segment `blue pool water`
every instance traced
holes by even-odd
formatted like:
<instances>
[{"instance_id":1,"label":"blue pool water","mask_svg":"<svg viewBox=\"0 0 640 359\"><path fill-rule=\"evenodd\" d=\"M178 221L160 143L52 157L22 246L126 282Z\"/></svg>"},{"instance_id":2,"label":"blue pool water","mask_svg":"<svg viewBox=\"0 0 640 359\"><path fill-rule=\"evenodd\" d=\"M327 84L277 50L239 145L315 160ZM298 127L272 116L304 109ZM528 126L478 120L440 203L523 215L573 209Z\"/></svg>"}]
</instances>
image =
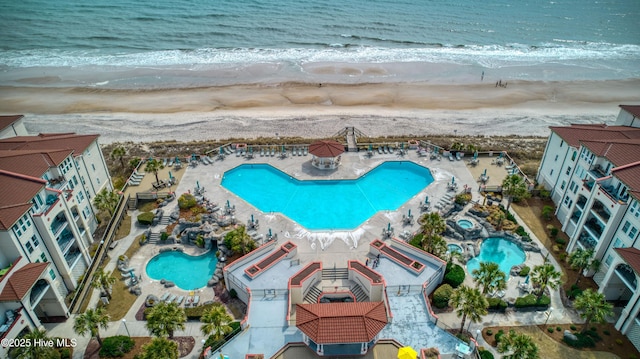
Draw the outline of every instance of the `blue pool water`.
<instances>
[{"instance_id":1,"label":"blue pool water","mask_svg":"<svg viewBox=\"0 0 640 359\"><path fill-rule=\"evenodd\" d=\"M165 279L174 282L176 286L184 290L190 290L204 287L215 271L217 263L217 258L214 252L209 252L199 256L192 256L179 252L170 251L158 254L149 261L146 267L147 276L155 280Z\"/></svg>"},{"instance_id":2,"label":"blue pool water","mask_svg":"<svg viewBox=\"0 0 640 359\"><path fill-rule=\"evenodd\" d=\"M471 221L464 219L460 219L462 220L458 220L457 223L461 228L466 229L470 229L473 227L473 223Z\"/></svg>"},{"instance_id":3,"label":"blue pool water","mask_svg":"<svg viewBox=\"0 0 640 359\"><path fill-rule=\"evenodd\" d=\"M447 244L448 252L456 252L461 253L462 251L462 247L456 244Z\"/></svg>"},{"instance_id":4,"label":"blue pool water","mask_svg":"<svg viewBox=\"0 0 640 359\"><path fill-rule=\"evenodd\" d=\"M515 244L502 238L488 238L482 243L480 255L472 259L467 262L467 268L469 273L472 273L472 271L479 268L481 262L493 262L498 264L500 268L508 277L512 266L518 265L524 262L526 258L526 256L523 250Z\"/></svg>"},{"instance_id":5,"label":"blue pool water","mask_svg":"<svg viewBox=\"0 0 640 359\"><path fill-rule=\"evenodd\" d=\"M329 229L354 229L378 211L385 210L395 210L431 183L433 179L429 169L408 161L385 162L359 178L354 180L298 180L269 165L264 164L242 165L226 172L221 185L264 212L280 212L310 230Z\"/></svg>"}]
</instances>

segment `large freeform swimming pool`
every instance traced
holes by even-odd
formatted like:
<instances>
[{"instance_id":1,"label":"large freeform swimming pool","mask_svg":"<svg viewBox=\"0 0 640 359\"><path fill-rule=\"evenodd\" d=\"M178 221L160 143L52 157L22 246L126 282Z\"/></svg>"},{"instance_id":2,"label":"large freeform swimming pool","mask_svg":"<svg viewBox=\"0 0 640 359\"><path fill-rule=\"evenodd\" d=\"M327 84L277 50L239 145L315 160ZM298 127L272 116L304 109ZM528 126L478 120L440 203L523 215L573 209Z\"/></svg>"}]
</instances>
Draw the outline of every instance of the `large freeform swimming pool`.
<instances>
[{"instance_id":1,"label":"large freeform swimming pool","mask_svg":"<svg viewBox=\"0 0 640 359\"><path fill-rule=\"evenodd\" d=\"M298 180L267 164L244 164L226 172L221 185L264 212L280 212L309 230L344 229L352 229L357 227L377 212L383 210L395 210L434 181L429 169L408 161L395 161L383 163L356 180Z\"/></svg>"},{"instance_id":2,"label":"large freeform swimming pool","mask_svg":"<svg viewBox=\"0 0 640 359\"><path fill-rule=\"evenodd\" d=\"M498 264L501 271L503 271L508 277L512 267L520 264L524 262L526 258L526 254L519 246L503 238L493 237L485 239L481 246L479 255L471 259L467 263L467 268L469 273L472 273L472 271L479 268L481 262L493 262Z\"/></svg>"},{"instance_id":3,"label":"large freeform swimming pool","mask_svg":"<svg viewBox=\"0 0 640 359\"><path fill-rule=\"evenodd\" d=\"M174 282L176 286L184 290L190 290L204 287L215 271L217 263L217 256L211 251L199 256L192 256L176 251L170 251L161 253L153 257L148 263L146 267L147 276L155 280L160 280L164 279Z\"/></svg>"}]
</instances>

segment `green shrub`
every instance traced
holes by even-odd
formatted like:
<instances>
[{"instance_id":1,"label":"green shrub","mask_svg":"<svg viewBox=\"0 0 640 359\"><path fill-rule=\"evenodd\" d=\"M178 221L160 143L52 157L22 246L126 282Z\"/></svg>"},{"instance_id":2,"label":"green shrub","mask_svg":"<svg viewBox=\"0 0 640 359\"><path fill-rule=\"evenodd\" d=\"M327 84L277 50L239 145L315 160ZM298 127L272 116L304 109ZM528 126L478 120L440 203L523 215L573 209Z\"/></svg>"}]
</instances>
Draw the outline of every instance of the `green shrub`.
<instances>
[{"instance_id":1,"label":"green shrub","mask_svg":"<svg viewBox=\"0 0 640 359\"><path fill-rule=\"evenodd\" d=\"M505 335L504 331L501 329L496 333L495 338L496 342L499 343L500 339Z\"/></svg>"},{"instance_id":2,"label":"green shrub","mask_svg":"<svg viewBox=\"0 0 640 359\"><path fill-rule=\"evenodd\" d=\"M515 233L522 237L527 237L529 236L527 232L526 231L523 226L518 226L515 231Z\"/></svg>"},{"instance_id":3,"label":"green shrub","mask_svg":"<svg viewBox=\"0 0 640 359\"><path fill-rule=\"evenodd\" d=\"M178 199L178 205L180 209L189 209L195 206L196 206L197 202L195 196L189 193L183 193Z\"/></svg>"},{"instance_id":4,"label":"green shrub","mask_svg":"<svg viewBox=\"0 0 640 359\"><path fill-rule=\"evenodd\" d=\"M525 277L530 274L530 267L526 265L524 265L521 269L518 276Z\"/></svg>"},{"instance_id":5,"label":"green shrub","mask_svg":"<svg viewBox=\"0 0 640 359\"><path fill-rule=\"evenodd\" d=\"M634 354L630 354L629 359L637 359L637 356Z\"/></svg>"},{"instance_id":6,"label":"green shrub","mask_svg":"<svg viewBox=\"0 0 640 359\"><path fill-rule=\"evenodd\" d=\"M433 305L438 308L443 308L447 307L450 298L453 291L452 285L447 284L443 284L434 291L433 298Z\"/></svg>"},{"instance_id":7,"label":"green shrub","mask_svg":"<svg viewBox=\"0 0 640 359\"><path fill-rule=\"evenodd\" d=\"M556 238L555 241L557 244L564 245L566 244L566 240L562 238Z\"/></svg>"},{"instance_id":8,"label":"green shrub","mask_svg":"<svg viewBox=\"0 0 640 359\"><path fill-rule=\"evenodd\" d=\"M589 331L584 333L575 333L577 340L571 340L563 337L563 341L569 345L576 348L595 347L596 341L600 340L596 333L592 332L593 331ZM593 336L595 333L595 337Z\"/></svg>"},{"instance_id":9,"label":"green shrub","mask_svg":"<svg viewBox=\"0 0 640 359\"><path fill-rule=\"evenodd\" d=\"M605 329L604 331L603 329L603 334L608 336L611 335L610 331Z\"/></svg>"},{"instance_id":10,"label":"green shrub","mask_svg":"<svg viewBox=\"0 0 640 359\"><path fill-rule=\"evenodd\" d=\"M140 214L139 214L137 218L137 221L142 225L151 225L152 223L154 218L154 214L151 212L144 212Z\"/></svg>"},{"instance_id":11,"label":"green shrub","mask_svg":"<svg viewBox=\"0 0 640 359\"><path fill-rule=\"evenodd\" d=\"M623 343L622 339L619 339L619 338L615 340L615 343L619 345L622 345Z\"/></svg>"},{"instance_id":12,"label":"green shrub","mask_svg":"<svg viewBox=\"0 0 640 359\"><path fill-rule=\"evenodd\" d=\"M479 350L480 358L483 359L494 359L494 358L493 354L489 351L485 350L481 350L480 352Z\"/></svg>"},{"instance_id":13,"label":"green shrub","mask_svg":"<svg viewBox=\"0 0 640 359\"><path fill-rule=\"evenodd\" d=\"M463 283L465 277L465 273L463 268L459 265L451 263L448 263L443 282L450 285L454 288L456 288Z\"/></svg>"},{"instance_id":14,"label":"green shrub","mask_svg":"<svg viewBox=\"0 0 640 359\"><path fill-rule=\"evenodd\" d=\"M534 294L529 294L522 297L517 298L515 302L515 308L522 308L540 306L548 306L550 303L550 298L544 295L538 299Z\"/></svg>"},{"instance_id":15,"label":"green shrub","mask_svg":"<svg viewBox=\"0 0 640 359\"><path fill-rule=\"evenodd\" d=\"M230 297L234 299L238 298L238 296L236 290L232 288L229 292Z\"/></svg>"},{"instance_id":16,"label":"green shrub","mask_svg":"<svg viewBox=\"0 0 640 359\"><path fill-rule=\"evenodd\" d=\"M489 304L489 309L495 309L502 310L506 309L508 305L505 301L500 298L487 298L487 300Z\"/></svg>"},{"instance_id":17,"label":"green shrub","mask_svg":"<svg viewBox=\"0 0 640 359\"><path fill-rule=\"evenodd\" d=\"M59 351L60 355L60 359L71 359L71 350L68 348L60 348Z\"/></svg>"},{"instance_id":18,"label":"green shrub","mask_svg":"<svg viewBox=\"0 0 640 359\"><path fill-rule=\"evenodd\" d=\"M487 337L488 336L492 336L493 335L493 331L490 329L489 328L486 332Z\"/></svg>"},{"instance_id":19,"label":"green shrub","mask_svg":"<svg viewBox=\"0 0 640 359\"><path fill-rule=\"evenodd\" d=\"M578 328L574 325L571 325L570 328L573 332L574 331Z\"/></svg>"},{"instance_id":20,"label":"green shrub","mask_svg":"<svg viewBox=\"0 0 640 359\"><path fill-rule=\"evenodd\" d=\"M547 330L549 333L554 333L554 328L552 327L548 327Z\"/></svg>"},{"instance_id":21,"label":"green shrub","mask_svg":"<svg viewBox=\"0 0 640 359\"><path fill-rule=\"evenodd\" d=\"M209 304L205 305L201 305L196 307L190 307L184 308L185 314L186 315L188 320L199 320L205 311L213 307L213 304Z\"/></svg>"},{"instance_id":22,"label":"green shrub","mask_svg":"<svg viewBox=\"0 0 640 359\"><path fill-rule=\"evenodd\" d=\"M421 249L423 249L422 244L423 234L421 233L417 233L408 243L415 247Z\"/></svg>"},{"instance_id":23,"label":"green shrub","mask_svg":"<svg viewBox=\"0 0 640 359\"><path fill-rule=\"evenodd\" d=\"M542 217L546 220L551 220L551 217L554 211L554 209L552 206L546 205L542 207L541 213Z\"/></svg>"},{"instance_id":24,"label":"green shrub","mask_svg":"<svg viewBox=\"0 0 640 359\"><path fill-rule=\"evenodd\" d=\"M560 326L557 326L556 328L557 329L555 330L559 332L563 330L562 329Z\"/></svg>"},{"instance_id":25,"label":"green shrub","mask_svg":"<svg viewBox=\"0 0 640 359\"><path fill-rule=\"evenodd\" d=\"M455 196L455 203L461 205L465 205L471 201L472 197L473 196L469 193L462 193Z\"/></svg>"},{"instance_id":26,"label":"green shrub","mask_svg":"<svg viewBox=\"0 0 640 359\"><path fill-rule=\"evenodd\" d=\"M550 234L552 238L556 238L559 232L558 228L554 227L550 229Z\"/></svg>"},{"instance_id":27,"label":"green shrub","mask_svg":"<svg viewBox=\"0 0 640 359\"><path fill-rule=\"evenodd\" d=\"M135 344L134 340L127 336L122 335L118 336L108 337L103 340L103 343L99 353L100 357L121 357L125 354L132 350Z\"/></svg>"},{"instance_id":28,"label":"green shrub","mask_svg":"<svg viewBox=\"0 0 640 359\"><path fill-rule=\"evenodd\" d=\"M169 235L166 231L162 231L164 232L161 232L160 236L160 240L162 241L166 241L168 239Z\"/></svg>"},{"instance_id":29,"label":"green shrub","mask_svg":"<svg viewBox=\"0 0 640 359\"><path fill-rule=\"evenodd\" d=\"M570 290L568 294L569 298L573 299L580 295L583 292L576 284L572 285Z\"/></svg>"}]
</instances>

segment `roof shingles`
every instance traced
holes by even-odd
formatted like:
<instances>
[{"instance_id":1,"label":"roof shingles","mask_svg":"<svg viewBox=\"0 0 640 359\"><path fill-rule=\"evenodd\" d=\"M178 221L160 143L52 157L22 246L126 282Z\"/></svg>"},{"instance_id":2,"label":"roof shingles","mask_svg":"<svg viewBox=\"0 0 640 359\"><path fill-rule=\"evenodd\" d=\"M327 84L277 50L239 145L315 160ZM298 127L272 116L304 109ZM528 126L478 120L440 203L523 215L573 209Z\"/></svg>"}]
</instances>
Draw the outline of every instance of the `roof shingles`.
<instances>
[{"instance_id":1,"label":"roof shingles","mask_svg":"<svg viewBox=\"0 0 640 359\"><path fill-rule=\"evenodd\" d=\"M331 303L309 304L298 304L296 312L296 326L312 340L318 344L359 343L371 341L387 324L386 310L383 302L353 302L351 303Z\"/></svg>"},{"instance_id":2,"label":"roof shingles","mask_svg":"<svg viewBox=\"0 0 640 359\"><path fill-rule=\"evenodd\" d=\"M8 278L7 283L0 294L0 302L13 301L17 301L22 299L36 282L48 266L47 262L43 262L39 263L29 263L12 273L10 277Z\"/></svg>"}]
</instances>

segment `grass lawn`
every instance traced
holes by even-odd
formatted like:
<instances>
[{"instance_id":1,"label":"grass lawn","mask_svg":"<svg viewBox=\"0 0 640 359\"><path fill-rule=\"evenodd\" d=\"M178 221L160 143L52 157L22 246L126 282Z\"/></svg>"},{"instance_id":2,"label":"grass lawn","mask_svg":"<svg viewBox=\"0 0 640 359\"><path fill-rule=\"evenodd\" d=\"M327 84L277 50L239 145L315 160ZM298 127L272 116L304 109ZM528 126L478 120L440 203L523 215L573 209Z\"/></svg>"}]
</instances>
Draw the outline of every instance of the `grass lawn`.
<instances>
[{"instance_id":1,"label":"grass lawn","mask_svg":"<svg viewBox=\"0 0 640 359\"><path fill-rule=\"evenodd\" d=\"M563 287L568 293L571 286L581 277L580 273L569 266L565 258L567 254L563 245L559 245L553 240L550 237L547 230L547 225L552 225L560 230L557 237L563 239L568 243L568 236L561 231L561 224L554 215L551 220L547 221L542 218L541 213L543 206L547 205L554 206L551 200L543 200L539 198L530 198L517 203L513 203L512 207L515 211L532 231L561 266L563 274ZM591 278L581 278L579 284L580 288L584 289L589 288L597 289L597 286Z\"/></svg>"},{"instance_id":2,"label":"grass lawn","mask_svg":"<svg viewBox=\"0 0 640 359\"><path fill-rule=\"evenodd\" d=\"M484 340L491 345L495 346L495 335L501 328L506 334L511 329L531 336L539 348L540 358L546 358L597 359L621 358L624 359L638 357L639 353L627 338L623 335L616 331L610 331L610 335L604 334L604 330L610 330L611 325L607 324L600 324L594 325L597 329L598 335L603 339L597 342L595 348L576 349L569 346L562 342L563 334L566 329L576 332L570 329L571 324L565 324L561 325L548 325L554 329L554 333L549 333L545 326L532 326L514 327L502 326L485 328L482 333ZM576 324L576 331L581 330L581 326ZM492 331L493 335L487 335L488 330ZM560 327L560 331L555 330L556 327ZM616 343L616 340L620 340L621 344Z\"/></svg>"},{"instance_id":3,"label":"grass lawn","mask_svg":"<svg viewBox=\"0 0 640 359\"><path fill-rule=\"evenodd\" d=\"M114 240L119 240L125 237L130 234L131 228L132 220L130 215L126 215L123 219L117 233L116 234Z\"/></svg>"},{"instance_id":4,"label":"grass lawn","mask_svg":"<svg viewBox=\"0 0 640 359\"><path fill-rule=\"evenodd\" d=\"M115 270L112 275L116 280L112 290L112 297L109 304L105 308L112 321L116 321L122 319L135 302L138 297L133 294L131 294L126 286L126 281L121 278L119 271ZM137 252L140 247L139 237L138 236L124 254L130 258Z\"/></svg>"}]
</instances>

